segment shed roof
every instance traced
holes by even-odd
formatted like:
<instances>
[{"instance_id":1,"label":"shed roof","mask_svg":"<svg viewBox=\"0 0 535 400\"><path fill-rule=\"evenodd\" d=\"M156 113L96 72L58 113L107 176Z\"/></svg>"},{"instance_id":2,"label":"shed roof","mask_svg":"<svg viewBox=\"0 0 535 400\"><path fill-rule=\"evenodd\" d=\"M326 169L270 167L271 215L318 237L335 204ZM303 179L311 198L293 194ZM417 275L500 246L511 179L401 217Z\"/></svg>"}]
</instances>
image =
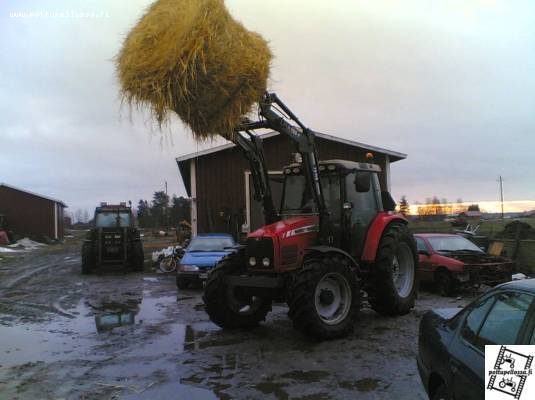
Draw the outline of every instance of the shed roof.
<instances>
[{"instance_id":1,"label":"shed roof","mask_svg":"<svg viewBox=\"0 0 535 400\"><path fill-rule=\"evenodd\" d=\"M4 187L31 195L37 197L54 202L59 204L63 207L66 208L68 207L63 201L36 193L10 185L0 182L0 187Z\"/></svg>"},{"instance_id":2,"label":"shed roof","mask_svg":"<svg viewBox=\"0 0 535 400\"><path fill-rule=\"evenodd\" d=\"M318 132L314 132L315 136L322 139L340 143L351 146L383 154L389 155L391 163L397 161L407 158L407 154L390 150L383 148L371 145L322 133ZM235 147L234 143L230 142L225 144L206 149L201 151L187 154L176 158L177 163L178 162L186 161L198 157L218 152ZM261 135L261 139L268 139L275 136L280 135L280 132L273 131Z\"/></svg>"},{"instance_id":3,"label":"shed roof","mask_svg":"<svg viewBox=\"0 0 535 400\"><path fill-rule=\"evenodd\" d=\"M318 138L325 140L339 143L357 148L366 150L377 153L388 155L391 163L397 161L407 158L407 154L371 145L322 133L314 131L314 135ZM196 152L177 157L176 159L184 185L188 194L190 193L190 182L183 177L189 177L190 169L189 160L230 149L236 146L233 142L229 142L224 144ZM265 140L280 135L280 132L272 131L259 136Z\"/></svg>"}]
</instances>

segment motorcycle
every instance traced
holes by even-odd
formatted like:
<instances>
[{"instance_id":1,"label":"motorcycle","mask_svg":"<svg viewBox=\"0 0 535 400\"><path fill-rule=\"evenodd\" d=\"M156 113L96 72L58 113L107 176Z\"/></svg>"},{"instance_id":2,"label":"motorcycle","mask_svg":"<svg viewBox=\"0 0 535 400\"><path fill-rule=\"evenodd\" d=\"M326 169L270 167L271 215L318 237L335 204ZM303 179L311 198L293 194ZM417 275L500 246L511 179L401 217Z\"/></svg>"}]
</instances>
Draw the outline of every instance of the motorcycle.
<instances>
[{"instance_id":1,"label":"motorcycle","mask_svg":"<svg viewBox=\"0 0 535 400\"><path fill-rule=\"evenodd\" d=\"M161 251L156 260L155 264L162 273L170 273L176 271L178 263L186 251L180 245L174 246L176 247L171 246Z\"/></svg>"}]
</instances>

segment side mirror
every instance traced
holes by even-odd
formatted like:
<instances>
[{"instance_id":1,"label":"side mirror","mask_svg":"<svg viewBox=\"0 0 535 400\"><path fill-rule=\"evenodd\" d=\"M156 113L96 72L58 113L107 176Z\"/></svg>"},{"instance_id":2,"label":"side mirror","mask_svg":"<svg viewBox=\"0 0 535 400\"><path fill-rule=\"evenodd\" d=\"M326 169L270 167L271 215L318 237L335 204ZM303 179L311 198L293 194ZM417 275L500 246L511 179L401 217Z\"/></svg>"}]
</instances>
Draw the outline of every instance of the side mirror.
<instances>
[{"instance_id":1,"label":"side mirror","mask_svg":"<svg viewBox=\"0 0 535 400\"><path fill-rule=\"evenodd\" d=\"M355 184L355 188L357 192L368 192L370 189L370 173L368 172L357 171L356 174L354 184Z\"/></svg>"},{"instance_id":2,"label":"side mirror","mask_svg":"<svg viewBox=\"0 0 535 400\"><path fill-rule=\"evenodd\" d=\"M419 255L430 256L430 253L426 250L418 250L418 253Z\"/></svg>"}]
</instances>

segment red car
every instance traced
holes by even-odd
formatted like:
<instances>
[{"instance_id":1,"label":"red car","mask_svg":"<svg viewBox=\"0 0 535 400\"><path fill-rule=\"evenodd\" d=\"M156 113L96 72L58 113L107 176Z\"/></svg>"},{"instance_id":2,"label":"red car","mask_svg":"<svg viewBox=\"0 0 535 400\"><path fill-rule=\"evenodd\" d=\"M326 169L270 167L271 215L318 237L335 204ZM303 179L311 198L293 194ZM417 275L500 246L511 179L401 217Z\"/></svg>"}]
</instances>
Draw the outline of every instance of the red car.
<instances>
[{"instance_id":1,"label":"red car","mask_svg":"<svg viewBox=\"0 0 535 400\"><path fill-rule=\"evenodd\" d=\"M454 234L423 233L414 235L416 240L419 254L419 262L418 275L420 282L434 282L440 294L448 296L458 287L484 284L492 286L505 282L511 281L514 262L504 257L497 257L489 255L469 240L462 236Z\"/></svg>"}]
</instances>

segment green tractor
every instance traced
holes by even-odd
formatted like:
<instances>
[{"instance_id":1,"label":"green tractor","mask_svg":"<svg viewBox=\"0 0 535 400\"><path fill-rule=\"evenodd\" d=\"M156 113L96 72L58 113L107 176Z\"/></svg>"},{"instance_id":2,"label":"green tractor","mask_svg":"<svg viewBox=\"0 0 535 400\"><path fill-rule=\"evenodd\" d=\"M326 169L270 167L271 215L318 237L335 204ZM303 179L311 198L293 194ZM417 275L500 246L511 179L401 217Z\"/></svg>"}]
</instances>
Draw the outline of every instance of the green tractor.
<instances>
[{"instance_id":1,"label":"green tractor","mask_svg":"<svg viewBox=\"0 0 535 400\"><path fill-rule=\"evenodd\" d=\"M142 271L144 263L144 253L139 231L135 226L131 208L124 203L117 205L109 205L105 203L101 203L95 210L92 228L88 232L82 247L82 273L87 274L91 273L98 267L106 265L123 265L133 271Z\"/></svg>"}]
</instances>

